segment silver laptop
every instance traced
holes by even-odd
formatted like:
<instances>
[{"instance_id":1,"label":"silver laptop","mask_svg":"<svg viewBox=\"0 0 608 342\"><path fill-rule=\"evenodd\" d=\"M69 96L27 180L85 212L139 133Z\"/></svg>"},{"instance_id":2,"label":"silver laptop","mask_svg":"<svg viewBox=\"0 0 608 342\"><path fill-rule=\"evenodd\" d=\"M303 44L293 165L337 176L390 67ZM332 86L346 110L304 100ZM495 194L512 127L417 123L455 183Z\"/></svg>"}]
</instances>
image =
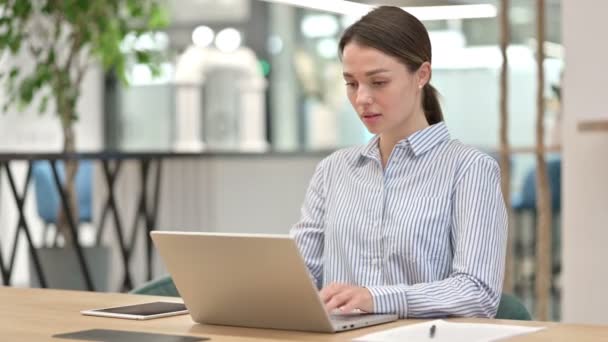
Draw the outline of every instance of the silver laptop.
<instances>
[{"instance_id":1,"label":"silver laptop","mask_svg":"<svg viewBox=\"0 0 608 342\"><path fill-rule=\"evenodd\" d=\"M154 231L151 236L193 320L199 323L249 327L321 332L338 332L397 320L397 315L362 314L348 315L328 315L293 239L288 236L276 235L257 235Z\"/></svg>"}]
</instances>

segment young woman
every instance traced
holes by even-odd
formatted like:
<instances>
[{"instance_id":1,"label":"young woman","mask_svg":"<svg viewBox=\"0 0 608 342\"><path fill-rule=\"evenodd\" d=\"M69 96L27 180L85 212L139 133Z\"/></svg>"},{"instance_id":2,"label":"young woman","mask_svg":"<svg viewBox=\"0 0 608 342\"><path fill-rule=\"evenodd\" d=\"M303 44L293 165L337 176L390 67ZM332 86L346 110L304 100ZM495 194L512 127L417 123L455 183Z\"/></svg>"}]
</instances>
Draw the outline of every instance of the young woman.
<instances>
[{"instance_id":1,"label":"young woman","mask_svg":"<svg viewBox=\"0 0 608 342\"><path fill-rule=\"evenodd\" d=\"M500 187L500 173L497 163L489 156L450 138L434 88L429 83L431 76L431 47L428 33L421 22L400 8L383 6L373 10L345 31L339 45L348 98L364 124L375 136L367 145L339 150L320 162L311 181L303 206L301 219L291 230L328 311L350 312L354 310L377 313L396 313L403 317L462 316L495 317L501 293L507 237L507 215Z\"/></svg>"}]
</instances>

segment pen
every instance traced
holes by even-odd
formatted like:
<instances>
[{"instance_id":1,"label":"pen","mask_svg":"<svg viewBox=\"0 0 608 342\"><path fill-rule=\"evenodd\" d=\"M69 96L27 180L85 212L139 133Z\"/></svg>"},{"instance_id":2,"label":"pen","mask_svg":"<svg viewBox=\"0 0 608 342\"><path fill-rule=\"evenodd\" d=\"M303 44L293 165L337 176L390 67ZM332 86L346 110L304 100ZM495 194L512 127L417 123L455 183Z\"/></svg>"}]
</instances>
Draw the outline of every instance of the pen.
<instances>
[{"instance_id":1,"label":"pen","mask_svg":"<svg viewBox=\"0 0 608 342\"><path fill-rule=\"evenodd\" d=\"M429 334L430 338L433 338L435 334L436 330L436 325L432 325L430 328Z\"/></svg>"}]
</instances>

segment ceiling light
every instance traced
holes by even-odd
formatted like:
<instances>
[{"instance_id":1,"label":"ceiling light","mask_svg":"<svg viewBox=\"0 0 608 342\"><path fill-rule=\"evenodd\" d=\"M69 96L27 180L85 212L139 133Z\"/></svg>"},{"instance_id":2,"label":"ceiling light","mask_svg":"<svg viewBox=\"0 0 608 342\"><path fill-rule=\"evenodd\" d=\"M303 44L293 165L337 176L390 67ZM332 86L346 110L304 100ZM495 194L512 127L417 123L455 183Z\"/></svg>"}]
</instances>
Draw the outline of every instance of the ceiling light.
<instances>
[{"instance_id":1,"label":"ceiling light","mask_svg":"<svg viewBox=\"0 0 608 342\"><path fill-rule=\"evenodd\" d=\"M468 5L427 6L401 7L422 21L441 20L480 18L489 18L497 16L497 9L495 5L489 4L472 4ZM333 0L329 1L323 0L262 0L264 1L296 6L299 7L352 16L363 16L376 6L369 5L343 0Z\"/></svg>"},{"instance_id":2,"label":"ceiling light","mask_svg":"<svg viewBox=\"0 0 608 342\"><path fill-rule=\"evenodd\" d=\"M339 26L338 21L334 15L326 14L313 14L304 16L301 23L301 30L303 35L309 38L331 37L337 34L339 30Z\"/></svg>"},{"instance_id":3,"label":"ceiling light","mask_svg":"<svg viewBox=\"0 0 608 342\"><path fill-rule=\"evenodd\" d=\"M233 28L227 28L220 31L217 35L215 40L215 44L218 49L223 52L234 52L240 47L242 38L240 32Z\"/></svg>"},{"instance_id":4,"label":"ceiling light","mask_svg":"<svg viewBox=\"0 0 608 342\"><path fill-rule=\"evenodd\" d=\"M207 47L213 42L214 36L214 31L210 28L206 26L198 26L193 30L192 35L192 40L194 44L199 47Z\"/></svg>"}]
</instances>

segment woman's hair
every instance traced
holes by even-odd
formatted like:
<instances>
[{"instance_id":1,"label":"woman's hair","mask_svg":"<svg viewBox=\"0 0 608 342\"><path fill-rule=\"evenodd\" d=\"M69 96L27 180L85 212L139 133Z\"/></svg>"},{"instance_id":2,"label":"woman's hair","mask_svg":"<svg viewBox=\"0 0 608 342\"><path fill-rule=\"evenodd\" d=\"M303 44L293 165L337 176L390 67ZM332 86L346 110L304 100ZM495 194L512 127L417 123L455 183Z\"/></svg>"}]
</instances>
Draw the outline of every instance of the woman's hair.
<instances>
[{"instance_id":1,"label":"woman's hair","mask_svg":"<svg viewBox=\"0 0 608 342\"><path fill-rule=\"evenodd\" d=\"M348 43L354 42L358 44L379 50L388 55L395 57L407 67L410 72L415 72L425 62L431 62L431 45L428 33L423 24L414 16L398 7L388 6L382 6L373 10L349 27L344 32L339 43L339 51L341 57L345 47ZM438 91L428 81L424 86L422 104L427 121L430 125L443 121L443 114L438 98Z\"/></svg>"}]
</instances>

